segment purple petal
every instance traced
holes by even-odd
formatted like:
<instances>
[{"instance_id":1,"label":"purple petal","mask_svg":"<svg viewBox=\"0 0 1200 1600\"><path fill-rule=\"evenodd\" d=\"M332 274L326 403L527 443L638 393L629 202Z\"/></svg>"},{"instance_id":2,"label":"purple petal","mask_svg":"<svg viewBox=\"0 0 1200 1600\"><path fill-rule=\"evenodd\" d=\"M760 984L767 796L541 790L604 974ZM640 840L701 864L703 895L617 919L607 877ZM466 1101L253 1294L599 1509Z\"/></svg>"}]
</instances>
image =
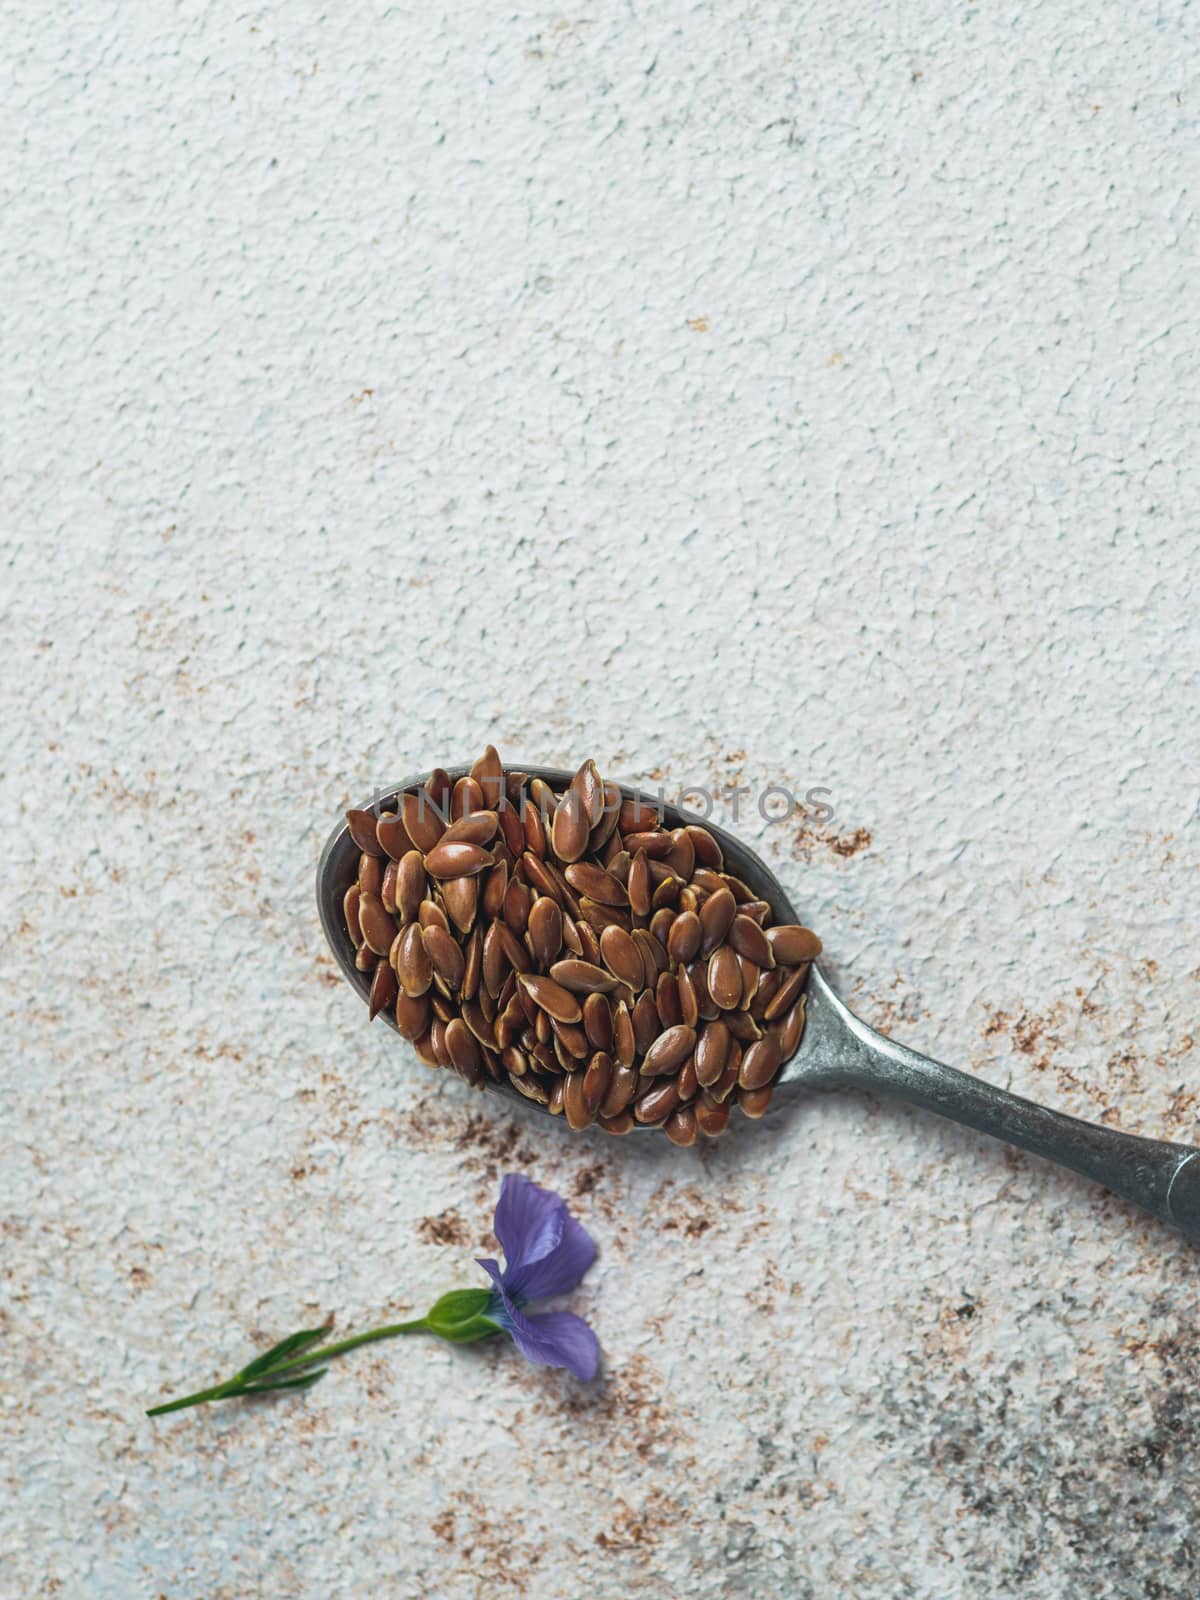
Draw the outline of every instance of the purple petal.
<instances>
[{"instance_id":1,"label":"purple petal","mask_svg":"<svg viewBox=\"0 0 1200 1600\"><path fill-rule=\"evenodd\" d=\"M540 1313L530 1316L517 1312L511 1330L514 1342L524 1357L532 1362L569 1369L576 1378L587 1381L595 1377L599 1363L599 1347L595 1334L581 1318L571 1312L558 1311Z\"/></svg>"},{"instance_id":2,"label":"purple petal","mask_svg":"<svg viewBox=\"0 0 1200 1600\"><path fill-rule=\"evenodd\" d=\"M476 1258L477 1264L481 1266L493 1280L499 1291L502 1286L502 1272L497 1262L491 1258Z\"/></svg>"},{"instance_id":3,"label":"purple petal","mask_svg":"<svg viewBox=\"0 0 1200 1600\"><path fill-rule=\"evenodd\" d=\"M564 1210L563 1232L557 1245L539 1259L529 1261L514 1269L510 1261L504 1275L505 1285L511 1294L524 1302L565 1294L576 1287L596 1257L596 1245L580 1223Z\"/></svg>"},{"instance_id":4,"label":"purple petal","mask_svg":"<svg viewBox=\"0 0 1200 1600\"><path fill-rule=\"evenodd\" d=\"M567 1213L565 1203L559 1196L540 1187L521 1174L507 1174L504 1178L494 1218L494 1230L506 1257L505 1275L510 1278L526 1265L539 1261L557 1247L561 1239Z\"/></svg>"},{"instance_id":5,"label":"purple petal","mask_svg":"<svg viewBox=\"0 0 1200 1600\"><path fill-rule=\"evenodd\" d=\"M584 1382L595 1377L599 1362L599 1346L594 1333L582 1319L570 1312L549 1312L528 1316L518 1308L508 1293L496 1262L482 1259L479 1263L487 1270L497 1286L487 1313L509 1333L521 1354L529 1361L554 1367L565 1367Z\"/></svg>"}]
</instances>

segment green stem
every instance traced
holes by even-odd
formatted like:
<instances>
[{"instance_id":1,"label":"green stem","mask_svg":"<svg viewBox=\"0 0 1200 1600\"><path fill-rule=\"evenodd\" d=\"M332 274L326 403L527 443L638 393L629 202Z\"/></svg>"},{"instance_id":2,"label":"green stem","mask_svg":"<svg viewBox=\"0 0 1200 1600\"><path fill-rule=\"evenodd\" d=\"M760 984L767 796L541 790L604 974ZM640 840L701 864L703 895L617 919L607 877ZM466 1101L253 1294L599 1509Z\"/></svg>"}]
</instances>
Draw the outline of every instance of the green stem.
<instances>
[{"instance_id":1,"label":"green stem","mask_svg":"<svg viewBox=\"0 0 1200 1600\"><path fill-rule=\"evenodd\" d=\"M256 1374L251 1383L297 1369L311 1366L365 1344L425 1329L427 1325L425 1317L395 1324L386 1325L304 1353ZM145 1413L152 1418L211 1401L255 1393L253 1389L245 1386L242 1374L237 1374L234 1378L150 1409Z\"/></svg>"},{"instance_id":2,"label":"green stem","mask_svg":"<svg viewBox=\"0 0 1200 1600\"><path fill-rule=\"evenodd\" d=\"M358 1346L400 1335L425 1330L427 1319L422 1318L384 1326L305 1353L270 1369L270 1375L274 1376L293 1368L308 1366L343 1353Z\"/></svg>"}]
</instances>

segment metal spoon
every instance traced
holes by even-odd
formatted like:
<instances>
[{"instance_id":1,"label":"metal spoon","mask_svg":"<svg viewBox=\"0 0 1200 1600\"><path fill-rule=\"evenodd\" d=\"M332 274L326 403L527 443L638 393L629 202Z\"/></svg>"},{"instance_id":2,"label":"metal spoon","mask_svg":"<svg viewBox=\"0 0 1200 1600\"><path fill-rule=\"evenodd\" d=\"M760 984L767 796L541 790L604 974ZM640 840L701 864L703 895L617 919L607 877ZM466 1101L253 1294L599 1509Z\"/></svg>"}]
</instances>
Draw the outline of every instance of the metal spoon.
<instances>
[{"instance_id":1,"label":"metal spoon","mask_svg":"<svg viewBox=\"0 0 1200 1600\"><path fill-rule=\"evenodd\" d=\"M866 1088L903 1099L1079 1172L1197 1239L1200 1232L1200 1149L1123 1133L1055 1111L924 1056L872 1029L842 1004L815 962L809 976L806 1026L798 1053L784 1065L776 1085ZM371 978L355 967L355 953L342 918L343 894L356 877L359 852L343 819L333 830L322 853L317 872L317 905L327 941L345 976L366 1002ZM708 829L719 842L728 868L771 905L775 922L800 921L785 891L759 857L735 837L706 818L664 804L644 792L620 784L622 793L658 809L672 828L694 822ZM422 773L378 792L362 809L393 810L398 793L421 786L430 774ZM573 775L557 768L523 768L561 789ZM509 1085L488 1083L487 1087L536 1112L538 1108ZM471 770L463 766L447 769L454 780ZM394 1029L394 1021L386 1011L382 1014Z\"/></svg>"}]
</instances>

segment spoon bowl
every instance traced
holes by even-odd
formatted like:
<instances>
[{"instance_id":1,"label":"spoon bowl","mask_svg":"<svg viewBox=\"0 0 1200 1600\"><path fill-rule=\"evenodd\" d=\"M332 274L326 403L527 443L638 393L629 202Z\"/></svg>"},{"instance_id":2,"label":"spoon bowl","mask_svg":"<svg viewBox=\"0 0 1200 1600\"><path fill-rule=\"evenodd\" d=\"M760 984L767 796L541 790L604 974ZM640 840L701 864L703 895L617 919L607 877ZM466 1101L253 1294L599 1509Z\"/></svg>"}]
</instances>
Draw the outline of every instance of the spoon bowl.
<instances>
[{"instance_id":1,"label":"spoon bowl","mask_svg":"<svg viewBox=\"0 0 1200 1600\"><path fill-rule=\"evenodd\" d=\"M321 854L317 872L317 901L323 932L342 973L367 1004L371 978L355 966L355 951L343 921L343 899L357 875L359 851L343 818L333 829ZM694 823L707 829L720 844L728 870L745 882L755 895L771 904L773 921L788 924L799 920L786 892L761 859L740 840L705 817L668 804L643 790L616 783L624 799L636 800L660 813L672 828ZM422 786L431 774L422 773L378 790L360 809L386 811L398 805L398 796ZM559 790L569 784L574 774L563 769L523 766L519 769ZM483 1087L533 1111L551 1115L507 1084L487 1081ZM453 781L470 773L469 764L444 769ZM398 1034L394 1018L387 1008L378 1015ZM638 1124L635 1131L653 1131ZM778 1082L788 1076L786 1067Z\"/></svg>"},{"instance_id":2,"label":"spoon bowl","mask_svg":"<svg viewBox=\"0 0 1200 1600\"><path fill-rule=\"evenodd\" d=\"M831 988L816 962L808 978L806 1022L800 1045L775 1078L776 1087L865 1088L905 1100L1083 1174L1198 1239L1200 1233L1200 1149L1132 1135L1055 1111L936 1061L877 1032L850 1011ZM344 975L366 1004L371 978L355 966L355 952L343 920L343 898L357 874L359 851L342 819L327 839L317 870L317 901L324 934ZM664 802L637 788L616 784L622 795L657 810L672 828L694 823L707 829L719 842L727 868L770 906L774 923L800 921L787 892L762 860L738 838L709 819ZM423 786L430 773L421 773L379 790L361 809L392 810L400 794ZM574 775L560 768L522 768L560 791ZM527 1109L540 1109L508 1084L488 1081L484 1086ZM454 781L470 772L468 764L446 769ZM380 1015L398 1033L394 1019L386 1009Z\"/></svg>"}]
</instances>

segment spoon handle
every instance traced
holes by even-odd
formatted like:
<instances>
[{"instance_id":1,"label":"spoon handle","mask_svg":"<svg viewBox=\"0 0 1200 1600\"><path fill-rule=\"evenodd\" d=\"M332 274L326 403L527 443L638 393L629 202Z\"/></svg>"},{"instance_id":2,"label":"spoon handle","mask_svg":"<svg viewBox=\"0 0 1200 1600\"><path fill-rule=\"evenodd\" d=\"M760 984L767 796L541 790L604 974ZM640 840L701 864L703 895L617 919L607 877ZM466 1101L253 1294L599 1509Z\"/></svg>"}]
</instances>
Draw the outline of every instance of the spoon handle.
<instances>
[{"instance_id":1,"label":"spoon handle","mask_svg":"<svg viewBox=\"0 0 1200 1600\"><path fill-rule=\"evenodd\" d=\"M940 1063L879 1034L848 1011L820 979L822 994L818 1002L832 1001L843 1027L853 1036L839 1053L836 1073L826 1080L891 1094L1083 1174L1200 1241L1200 1148L1132 1135L1056 1111Z\"/></svg>"}]
</instances>

